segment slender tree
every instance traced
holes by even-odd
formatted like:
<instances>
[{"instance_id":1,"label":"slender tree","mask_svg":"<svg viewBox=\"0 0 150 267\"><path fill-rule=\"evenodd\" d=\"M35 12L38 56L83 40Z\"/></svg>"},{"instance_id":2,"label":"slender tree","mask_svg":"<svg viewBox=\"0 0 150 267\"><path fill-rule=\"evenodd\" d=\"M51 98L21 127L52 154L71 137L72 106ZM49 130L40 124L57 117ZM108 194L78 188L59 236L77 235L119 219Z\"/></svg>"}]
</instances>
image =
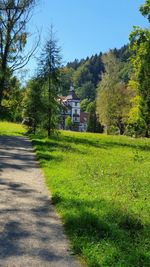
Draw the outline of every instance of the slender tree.
<instances>
[{"instance_id":1,"label":"slender tree","mask_svg":"<svg viewBox=\"0 0 150 267\"><path fill-rule=\"evenodd\" d=\"M41 55L39 65L40 65L39 70L39 74L43 79L44 84L46 92L45 91L46 100L45 98L45 103L47 106L47 118L48 118L47 122L48 138L50 135L52 130L55 126L54 124L55 116L57 112L57 108L58 104L57 98L59 90L60 85L60 81L59 79L60 75L61 59L61 53L60 55L61 50L59 46L58 47L58 42L56 38L53 30L53 26L51 26L49 37L44 46Z\"/></svg>"}]
</instances>

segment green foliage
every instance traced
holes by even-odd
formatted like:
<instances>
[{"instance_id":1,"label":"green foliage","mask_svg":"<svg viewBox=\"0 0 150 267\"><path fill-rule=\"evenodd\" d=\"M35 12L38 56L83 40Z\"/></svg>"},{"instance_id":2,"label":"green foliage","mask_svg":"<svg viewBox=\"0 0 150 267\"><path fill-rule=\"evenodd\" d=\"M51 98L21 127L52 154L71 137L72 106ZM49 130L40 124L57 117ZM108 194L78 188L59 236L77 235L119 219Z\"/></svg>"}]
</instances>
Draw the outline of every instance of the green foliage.
<instances>
[{"instance_id":1,"label":"green foliage","mask_svg":"<svg viewBox=\"0 0 150 267\"><path fill-rule=\"evenodd\" d=\"M128 114L128 119L127 123L126 134L133 136L142 136L143 132L145 128L145 123L141 116L140 109L140 96L136 95L135 97L131 99L131 108Z\"/></svg>"},{"instance_id":2,"label":"green foliage","mask_svg":"<svg viewBox=\"0 0 150 267\"><path fill-rule=\"evenodd\" d=\"M65 96L67 95L70 89L70 86L73 82L73 72L74 72L73 68L64 67L60 69L60 92L58 92Z\"/></svg>"},{"instance_id":3,"label":"green foliage","mask_svg":"<svg viewBox=\"0 0 150 267\"><path fill-rule=\"evenodd\" d=\"M48 137L56 128L58 121L59 105L57 99L60 87L60 82L61 60L60 49L57 44L57 41L54 35L53 28L51 25L51 29L49 37L44 46L38 63L38 75L27 83L26 94L24 100L24 122L28 124L29 132L35 133L37 129L40 130L47 130Z\"/></svg>"},{"instance_id":4,"label":"green foliage","mask_svg":"<svg viewBox=\"0 0 150 267\"><path fill-rule=\"evenodd\" d=\"M97 108L97 112L99 116L100 123L104 126L107 133L114 133L119 131L120 134L123 134L129 106L129 96L126 84L121 80L120 75L120 67L119 69L120 64L119 60L118 60L111 50L110 52L104 55L103 58L104 63L105 67L105 72L103 76L102 75L102 80L99 84L97 91L97 98L96 102Z\"/></svg>"},{"instance_id":5,"label":"green foliage","mask_svg":"<svg viewBox=\"0 0 150 267\"><path fill-rule=\"evenodd\" d=\"M95 132L95 133L99 132L103 132L103 128L100 124L97 117L96 110L96 105L95 101L91 102L90 102L87 107L86 110L87 113L88 111L89 115L87 129L88 132Z\"/></svg>"},{"instance_id":6,"label":"green foliage","mask_svg":"<svg viewBox=\"0 0 150 267\"><path fill-rule=\"evenodd\" d=\"M24 123L28 125L29 131L30 132L34 132L34 134L39 126L42 125L43 119L44 106L42 92L43 94L42 87L42 83L40 79L36 78L34 78L27 83L23 104L24 107L23 111L23 115Z\"/></svg>"},{"instance_id":7,"label":"green foliage","mask_svg":"<svg viewBox=\"0 0 150 267\"><path fill-rule=\"evenodd\" d=\"M96 88L101 79L106 67L103 60L101 59L105 56L100 53L99 55L95 55L90 57L88 57L85 59L77 60L77 59L73 62L68 63L66 67L62 68L62 73L63 73L61 81L63 89L63 95L66 95L69 88L69 85L73 83L75 87L75 90L77 94L81 100L88 99L90 103L91 102L95 100L96 96ZM128 81L130 76L130 71L131 65L128 61L128 60L130 53L128 46L125 46L120 49L115 49L110 51L116 56L119 64L118 70L118 74L119 78L127 84ZM85 110L84 106L83 109Z\"/></svg>"},{"instance_id":8,"label":"green foliage","mask_svg":"<svg viewBox=\"0 0 150 267\"><path fill-rule=\"evenodd\" d=\"M88 67L88 62L86 62L80 66L76 71L75 73L74 71L74 75L73 77L74 83L76 87L81 87L82 85L83 84L88 81L91 81L92 79L92 75L89 70Z\"/></svg>"},{"instance_id":9,"label":"green foliage","mask_svg":"<svg viewBox=\"0 0 150 267\"><path fill-rule=\"evenodd\" d=\"M120 136L109 136L97 134L66 132L63 131L59 136L53 136L49 139L42 139L37 137L33 137L33 144L36 150L37 156L44 171L46 178L47 185L52 193L52 199L58 211L62 217L65 228L71 240L74 252L84 258L90 267L96 266L135 267L148 267L150 260L149 249L150 245L149 232L149 222L150 218L149 207L149 197L150 185L149 181L150 173L150 140L146 139L134 139L130 137Z\"/></svg>"},{"instance_id":10,"label":"green foliage","mask_svg":"<svg viewBox=\"0 0 150 267\"><path fill-rule=\"evenodd\" d=\"M81 64L82 65L85 61L86 60L82 59L80 61L77 59L76 59L72 62L68 62L67 64L67 68L71 68L75 70L77 70L78 66L79 68Z\"/></svg>"},{"instance_id":11,"label":"green foliage","mask_svg":"<svg viewBox=\"0 0 150 267\"><path fill-rule=\"evenodd\" d=\"M75 69L74 70L72 79L76 89L76 92L78 95L82 100L86 98L90 99L91 101L95 99L96 93L96 87L101 78L101 74L103 73L104 69L103 63L101 58L102 56L101 52L98 56L97 54L91 57L84 60L83 59L79 62L80 61L76 61L71 64L72 63L67 64L67 67Z\"/></svg>"},{"instance_id":12,"label":"green foliage","mask_svg":"<svg viewBox=\"0 0 150 267\"><path fill-rule=\"evenodd\" d=\"M18 69L26 65L30 57L33 52L30 51L26 57L24 53L23 55L24 48L26 44L28 34L26 30L26 26L31 14L31 11L35 3L35 0L17 0L9 1L11 0L0 1L1 8L0 13L0 56L1 54L0 63L0 106L2 100L4 96L4 92L7 87L8 73L12 73L13 71Z\"/></svg>"},{"instance_id":13,"label":"green foliage","mask_svg":"<svg viewBox=\"0 0 150 267\"><path fill-rule=\"evenodd\" d=\"M131 52L129 48L129 45L125 45L119 49L114 48L116 49L111 50L112 52L116 57L117 58L118 58L121 62L128 63L128 60L131 55Z\"/></svg>"},{"instance_id":14,"label":"green foliage","mask_svg":"<svg viewBox=\"0 0 150 267\"><path fill-rule=\"evenodd\" d=\"M3 99L1 103L0 110L0 119L9 121L18 122L22 121L22 103L24 91L21 88L20 84L17 78L12 76L10 76L8 77L7 90L4 91L4 95Z\"/></svg>"},{"instance_id":15,"label":"green foliage","mask_svg":"<svg viewBox=\"0 0 150 267\"><path fill-rule=\"evenodd\" d=\"M60 87L60 76L61 60L62 58L60 53L61 51L60 47L58 46L58 42L54 34L53 27L52 25L51 28L49 38L46 42L44 46L40 57L39 64L39 74L40 80L41 78L43 82L44 94L44 104L46 117L45 115L45 125L47 129L48 137L49 137L52 131L56 128L57 120L57 116L59 111L58 108L58 103L57 99Z\"/></svg>"},{"instance_id":16,"label":"green foliage","mask_svg":"<svg viewBox=\"0 0 150 267\"><path fill-rule=\"evenodd\" d=\"M65 128L68 130L70 130L72 126L72 121L70 116L68 116L67 118L66 116L65 123Z\"/></svg>"},{"instance_id":17,"label":"green foliage","mask_svg":"<svg viewBox=\"0 0 150 267\"><path fill-rule=\"evenodd\" d=\"M80 108L84 113L86 111L87 107L90 102L90 100L86 98L84 99L80 102Z\"/></svg>"},{"instance_id":18,"label":"green foliage","mask_svg":"<svg viewBox=\"0 0 150 267\"><path fill-rule=\"evenodd\" d=\"M134 28L130 35L130 48L132 52L131 62L132 62L134 68L134 72L135 78L138 84L138 93L140 97L140 108L139 106L140 111L141 119L144 123L144 128L142 129L145 136L149 137L150 133L150 86L149 88L150 80L150 33L149 29L142 29L139 27L134 27ZM150 1L146 1L146 2L140 9L141 13L149 19Z\"/></svg>"},{"instance_id":19,"label":"green foliage","mask_svg":"<svg viewBox=\"0 0 150 267\"><path fill-rule=\"evenodd\" d=\"M148 18L148 19L150 23L150 0L146 0L144 6L143 4L140 8L140 11L142 15Z\"/></svg>"},{"instance_id":20,"label":"green foliage","mask_svg":"<svg viewBox=\"0 0 150 267\"><path fill-rule=\"evenodd\" d=\"M81 100L85 99L86 98L90 100L94 100L96 95L96 90L92 82L90 81L86 81L88 82L85 82L82 86L77 88L76 91L77 94Z\"/></svg>"}]
</instances>

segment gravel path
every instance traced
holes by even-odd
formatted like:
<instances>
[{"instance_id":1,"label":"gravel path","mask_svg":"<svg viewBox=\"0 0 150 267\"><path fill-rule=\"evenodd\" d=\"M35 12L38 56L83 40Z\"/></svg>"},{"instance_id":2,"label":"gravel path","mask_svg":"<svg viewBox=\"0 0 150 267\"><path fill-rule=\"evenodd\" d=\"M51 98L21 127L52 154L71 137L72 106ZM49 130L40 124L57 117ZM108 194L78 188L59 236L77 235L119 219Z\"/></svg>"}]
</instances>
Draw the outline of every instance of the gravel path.
<instances>
[{"instance_id":1,"label":"gravel path","mask_svg":"<svg viewBox=\"0 0 150 267\"><path fill-rule=\"evenodd\" d=\"M54 210L48 195L49 194L44 183L44 179L40 170L37 165L30 141L26 138L22 137L0 137L0 266L5 267L13 267L17 266L26 267L34 266L39 267L44 267L48 266L53 267L82 267L69 252L69 245L64 235L62 226L60 221Z\"/></svg>"}]
</instances>

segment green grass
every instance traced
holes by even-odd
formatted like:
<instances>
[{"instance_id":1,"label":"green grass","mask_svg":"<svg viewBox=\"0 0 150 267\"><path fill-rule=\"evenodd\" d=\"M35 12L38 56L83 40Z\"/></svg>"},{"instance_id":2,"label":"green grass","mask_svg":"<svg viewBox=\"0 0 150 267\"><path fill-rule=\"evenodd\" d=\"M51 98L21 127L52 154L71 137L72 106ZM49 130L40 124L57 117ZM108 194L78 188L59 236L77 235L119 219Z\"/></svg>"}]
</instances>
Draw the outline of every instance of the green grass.
<instances>
[{"instance_id":1,"label":"green grass","mask_svg":"<svg viewBox=\"0 0 150 267\"><path fill-rule=\"evenodd\" d=\"M25 129L21 124L6 122L0 122L0 135L16 136L20 136L25 134Z\"/></svg>"},{"instance_id":2,"label":"green grass","mask_svg":"<svg viewBox=\"0 0 150 267\"><path fill-rule=\"evenodd\" d=\"M49 140L36 137L32 139L33 144L36 150L38 158L46 176L46 181L48 186L52 193L52 200L63 220L66 231L70 238L74 252L79 255L87 262L88 266L95 267L113 266L116 267L146 267L150 266L150 215L150 204L149 200L150 184L150 140L146 139L134 139L126 137L112 136L108 136L97 134L90 134L67 132L62 132L59 136L53 137Z\"/></svg>"}]
</instances>

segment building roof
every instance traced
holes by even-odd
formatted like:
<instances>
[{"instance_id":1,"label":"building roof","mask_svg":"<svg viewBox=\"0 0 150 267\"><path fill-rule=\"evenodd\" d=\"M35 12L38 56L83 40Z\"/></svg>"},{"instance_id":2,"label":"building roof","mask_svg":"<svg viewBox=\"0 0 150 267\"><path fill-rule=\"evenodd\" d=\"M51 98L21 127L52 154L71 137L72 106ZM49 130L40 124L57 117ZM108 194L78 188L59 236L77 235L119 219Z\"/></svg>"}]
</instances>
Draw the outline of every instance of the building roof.
<instances>
[{"instance_id":1,"label":"building roof","mask_svg":"<svg viewBox=\"0 0 150 267\"><path fill-rule=\"evenodd\" d=\"M77 96L74 90L73 90L71 91L70 92L68 96L66 96L67 101L68 100L80 100Z\"/></svg>"},{"instance_id":2,"label":"building roof","mask_svg":"<svg viewBox=\"0 0 150 267\"><path fill-rule=\"evenodd\" d=\"M69 95L67 96L63 96L59 95L58 98L61 102L64 102L70 100L76 100L80 101L80 98L78 98L74 90L73 89L69 91Z\"/></svg>"},{"instance_id":3,"label":"building roof","mask_svg":"<svg viewBox=\"0 0 150 267\"><path fill-rule=\"evenodd\" d=\"M87 112L80 112L80 123L87 123L89 115L89 113Z\"/></svg>"},{"instance_id":4,"label":"building roof","mask_svg":"<svg viewBox=\"0 0 150 267\"><path fill-rule=\"evenodd\" d=\"M63 101L64 100L66 100L66 96L60 96L59 94L58 99L59 99Z\"/></svg>"}]
</instances>

